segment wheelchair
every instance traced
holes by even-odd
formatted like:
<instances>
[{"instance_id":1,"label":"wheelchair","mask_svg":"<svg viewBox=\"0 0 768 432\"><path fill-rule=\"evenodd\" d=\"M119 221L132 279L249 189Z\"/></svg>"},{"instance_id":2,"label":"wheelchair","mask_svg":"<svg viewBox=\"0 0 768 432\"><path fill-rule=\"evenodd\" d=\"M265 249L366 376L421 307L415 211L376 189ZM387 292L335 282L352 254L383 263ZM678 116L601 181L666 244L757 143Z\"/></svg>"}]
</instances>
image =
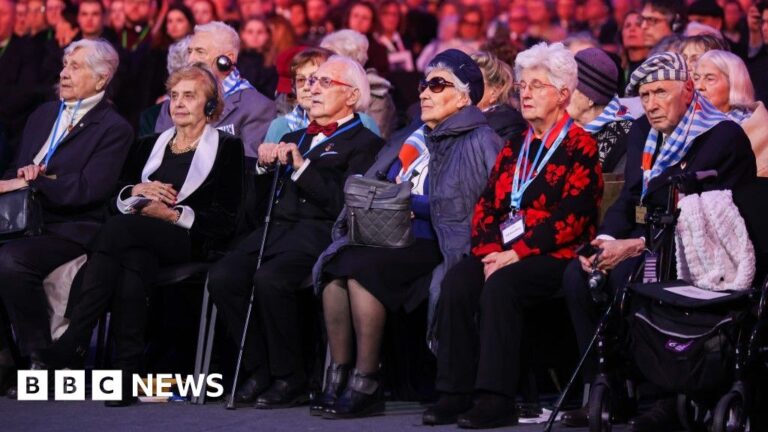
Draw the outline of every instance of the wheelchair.
<instances>
[{"instance_id":1,"label":"wheelchair","mask_svg":"<svg viewBox=\"0 0 768 432\"><path fill-rule=\"evenodd\" d=\"M590 387L587 405L590 432L610 432L614 423L634 411L637 400L635 382L649 382L666 393L677 394L677 413L680 424L688 431L735 432L768 430L768 426L760 416L764 416L768 364L768 238L759 224L765 224L768 205L754 198L768 195L768 180L759 179L740 193L745 199L740 203L734 190L734 199L747 224L747 229L755 247L758 270L751 289L695 298L670 292L669 288L685 288L691 284L673 279L674 230L679 212L676 208L678 193L685 192L684 183L690 184L690 179L670 178L668 206L646 214L646 248L656 256L655 282L646 282L648 275L641 260L624 286L618 288L612 297L604 295L604 311L591 342L559 400L545 430L549 430L566 393L576 379L588 354L594 349L599 365L598 374Z\"/></svg>"}]
</instances>

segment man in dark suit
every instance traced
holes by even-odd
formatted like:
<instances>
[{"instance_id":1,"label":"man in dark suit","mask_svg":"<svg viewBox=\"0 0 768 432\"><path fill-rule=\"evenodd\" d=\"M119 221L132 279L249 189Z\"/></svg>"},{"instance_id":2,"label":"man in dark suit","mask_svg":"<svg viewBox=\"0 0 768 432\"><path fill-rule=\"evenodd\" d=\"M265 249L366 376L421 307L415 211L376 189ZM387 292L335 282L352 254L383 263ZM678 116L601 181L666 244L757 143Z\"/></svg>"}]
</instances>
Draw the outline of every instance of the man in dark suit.
<instances>
[{"instance_id":1,"label":"man in dark suit","mask_svg":"<svg viewBox=\"0 0 768 432\"><path fill-rule=\"evenodd\" d=\"M646 224L638 223L643 213L666 208L670 176L706 170L717 170L718 177L704 186L704 190L733 189L756 179L756 161L748 138L739 125L722 115L704 98L695 91L684 61L680 55L667 52L651 56L632 74L627 90L628 95L639 94L646 116L635 121L628 136L624 187L618 199L609 209L592 245L602 250L599 268L607 273L607 289L614 292L624 284L646 254ZM587 278L595 256L572 262L565 274L563 285L580 348L584 353L596 328L600 312L587 287ZM674 430L677 420L674 400L662 400L649 413L630 420L630 431ZM565 413L563 423L570 426L587 425L586 409ZM582 374L585 383L591 383L598 370L594 356L585 366Z\"/></svg>"},{"instance_id":2,"label":"man in dark suit","mask_svg":"<svg viewBox=\"0 0 768 432\"><path fill-rule=\"evenodd\" d=\"M308 291L310 286L301 284L310 274L314 262L331 241L331 228L343 205L343 185L348 175L363 174L372 163L383 141L363 126L356 112L370 102L370 90L364 70L354 60L339 56L333 56L317 70L311 82L312 102L310 117L315 119L308 128L284 135L281 144L262 144L259 150L259 163L265 167L277 165L281 175L277 189L272 218L261 267L256 270L264 226L243 238L235 248L209 271L208 285L211 296L225 318L232 341L239 343L243 330L248 300L253 285L255 292L254 314L248 332L243 361L244 375L249 377L240 387L235 399L241 404L255 404L262 408L287 407L306 402L306 377L304 369L298 311L297 294Z\"/></svg>"},{"instance_id":3,"label":"man in dark suit","mask_svg":"<svg viewBox=\"0 0 768 432\"><path fill-rule=\"evenodd\" d=\"M39 107L31 116L24 131L20 151L12 168L5 172L0 183L0 193L8 193L27 187L35 188L42 208L44 225L41 235L14 240L0 246L0 296L12 321L21 354L27 356L46 347L51 341L48 314L48 304L43 288L43 279L57 267L87 252L86 247L98 230L103 219L103 206L114 191L120 171L133 140L132 129L104 97L104 91L118 66L117 52L106 42L83 40L72 44L66 49L60 83L61 102L50 102Z\"/></svg>"},{"instance_id":4,"label":"man in dark suit","mask_svg":"<svg viewBox=\"0 0 768 432\"><path fill-rule=\"evenodd\" d=\"M0 0L0 102L0 123L6 128L9 149L0 149L0 152L14 153L27 117L37 104L33 95L36 84L37 70L37 62L34 57L34 52L28 39L18 37L13 34L15 19L15 4L10 0Z\"/></svg>"}]
</instances>

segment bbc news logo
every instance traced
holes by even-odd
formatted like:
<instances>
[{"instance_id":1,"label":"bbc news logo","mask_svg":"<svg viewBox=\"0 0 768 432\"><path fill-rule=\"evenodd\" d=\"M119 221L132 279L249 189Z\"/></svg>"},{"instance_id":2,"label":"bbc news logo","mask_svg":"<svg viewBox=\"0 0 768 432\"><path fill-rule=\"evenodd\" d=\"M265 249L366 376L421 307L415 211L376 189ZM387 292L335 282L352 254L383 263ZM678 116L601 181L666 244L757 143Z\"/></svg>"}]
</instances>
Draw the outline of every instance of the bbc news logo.
<instances>
[{"instance_id":1,"label":"bbc news logo","mask_svg":"<svg viewBox=\"0 0 768 432\"><path fill-rule=\"evenodd\" d=\"M131 378L131 394L135 397L145 396L156 397L202 397L203 388L207 386L206 397L213 398L223 396L222 374L201 375L197 376L177 374L149 374L145 377L134 373ZM82 401L86 399L86 371L82 370L54 370L53 390L54 400L61 401ZM123 389L122 370L92 370L91 375L91 401L115 401L122 399ZM29 401L49 401L49 390L48 370L19 370L17 375L18 383L18 400Z\"/></svg>"}]
</instances>

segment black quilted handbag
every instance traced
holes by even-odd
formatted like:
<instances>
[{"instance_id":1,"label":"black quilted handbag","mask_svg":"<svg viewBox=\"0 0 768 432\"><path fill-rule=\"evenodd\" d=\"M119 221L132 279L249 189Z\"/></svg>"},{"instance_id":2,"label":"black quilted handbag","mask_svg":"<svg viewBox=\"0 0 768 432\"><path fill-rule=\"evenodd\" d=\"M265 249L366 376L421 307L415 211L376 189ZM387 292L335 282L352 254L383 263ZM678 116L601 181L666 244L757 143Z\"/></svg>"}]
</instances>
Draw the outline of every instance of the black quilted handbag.
<instances>
[{"instance_id":1,"label":"black quilted handbag","mask_svg":"<svg viewBox=\"0 0 768 432\"><path fill-rule=\"evenodd\" d=\"M28 188L24 188L14 191L0 194L0 243L22 237L40 235L43 225L42 208L38 199L32 189Z\"/></svg>"},{"instance_id":2,"label":"black quilted handbag","mask_svg":"<svg viewBox=\"0 0 768 432\"><path fill-rule=\"evenodd\" d=\"M407 247L413 243L411 216L410 196L412 185L409 181L398 184L389 182L354 176L348 178L344 188L350 244L376 247L395 248Z\"/></svg>"}]
</instances>

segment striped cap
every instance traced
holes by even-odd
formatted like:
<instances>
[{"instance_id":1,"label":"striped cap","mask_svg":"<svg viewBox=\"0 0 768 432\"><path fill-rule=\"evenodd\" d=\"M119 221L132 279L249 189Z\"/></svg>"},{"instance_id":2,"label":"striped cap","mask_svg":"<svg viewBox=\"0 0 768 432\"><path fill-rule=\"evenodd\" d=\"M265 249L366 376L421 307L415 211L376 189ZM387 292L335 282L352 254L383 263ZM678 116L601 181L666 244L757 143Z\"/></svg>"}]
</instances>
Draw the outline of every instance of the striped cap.
<instances>
[{"instance_id":1,"label":"striped cap","mask_svg":"<svg viewBox=\"0 0 768 432\"><path fill-rule=\"evenodd\" d=\"M598 48L588 48L580 51L574 56L578 66L578 80L577 89L597 105L604 106L610 102L618 90L618 69L615 62L602 50Z\"/></svg>"},{"instance_id":2,"label":"striped cap","mask_svg":"<svg viewBox=\"0 0 768 432\"><path fill-rule=\"evenodd\" d=\"M628 85L625 92L627 96L636 96L640 85L658 81L672 80L677 81L688 81L689 75L686 64L683 58L680 54L669 52L663 52L652 56L645 60L632 74Z\"/></svg>"}]
</instances>

